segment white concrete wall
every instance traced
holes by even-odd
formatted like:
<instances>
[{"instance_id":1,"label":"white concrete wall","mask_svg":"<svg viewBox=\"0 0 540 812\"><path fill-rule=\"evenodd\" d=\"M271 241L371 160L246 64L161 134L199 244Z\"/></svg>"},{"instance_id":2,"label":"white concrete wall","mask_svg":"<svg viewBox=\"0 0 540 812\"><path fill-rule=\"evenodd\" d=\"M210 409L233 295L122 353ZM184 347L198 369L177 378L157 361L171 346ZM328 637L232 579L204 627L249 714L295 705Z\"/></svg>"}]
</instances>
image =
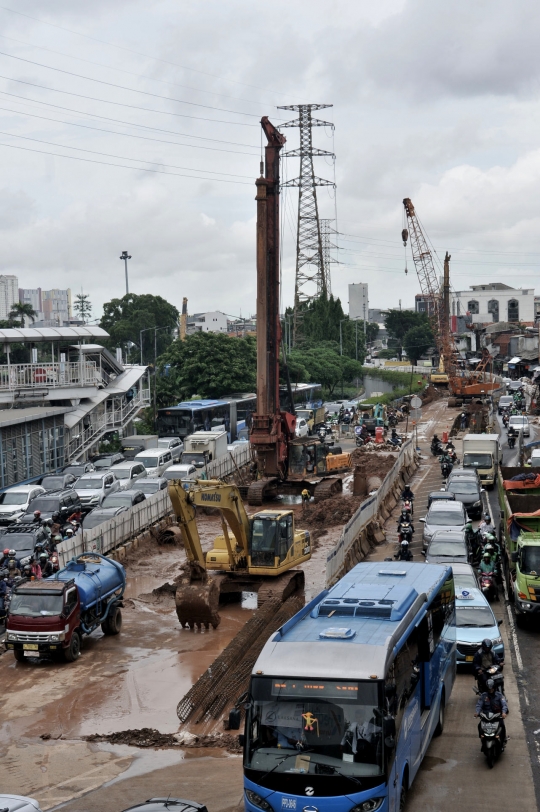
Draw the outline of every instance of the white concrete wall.
<instances>
[{"instance_id":1,"label":"white concrete wall","mask_svg":"<svg viewBox=\"0 0 540 812\"><path fill-rule=\"evenodd\" d=\"M508 322L508 302L514 298L519 304L519 321L534 322L535 318L535 302L534 289L530 289L490 290L474 290L456 292L451 294L451 315L466 315L469 309L469 302L474 301L478 302L479 314L471 314L471 323L493 323L493 318L488 309L488 304L492 299L499 302L499 322Z\"/></svg>"}]
</instances>

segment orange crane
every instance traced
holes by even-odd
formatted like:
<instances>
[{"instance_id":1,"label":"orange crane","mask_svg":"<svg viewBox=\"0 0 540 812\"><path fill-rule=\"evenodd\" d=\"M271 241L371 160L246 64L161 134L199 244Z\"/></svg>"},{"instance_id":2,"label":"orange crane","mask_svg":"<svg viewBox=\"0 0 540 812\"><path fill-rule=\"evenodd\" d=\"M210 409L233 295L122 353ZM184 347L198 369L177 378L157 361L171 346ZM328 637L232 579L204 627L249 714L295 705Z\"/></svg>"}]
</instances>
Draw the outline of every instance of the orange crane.
<instances>
[{"instance_id":1,"label":"orange crane","mask_svg":"<svg viewBox=\"0 0 540 812\"><path fill-rule=\"evenodd\" d=\"M471 397L480 396L498 388L498 384L486 378L487 367L492 358L485 349L482 358L475 371L461 371L458 362L458 351L450 328L449 309L449 257L448 252L445 257L444 285L442 290L434 265L432 253L421 227L412 201L407 197L403 201L407 227L402 230L402 239L405 247L410 236L411 250L420 285L421 291L428 303L428 313L440 358L443 362L451 394L456 397Z\"/></svg>"}]
</instances>

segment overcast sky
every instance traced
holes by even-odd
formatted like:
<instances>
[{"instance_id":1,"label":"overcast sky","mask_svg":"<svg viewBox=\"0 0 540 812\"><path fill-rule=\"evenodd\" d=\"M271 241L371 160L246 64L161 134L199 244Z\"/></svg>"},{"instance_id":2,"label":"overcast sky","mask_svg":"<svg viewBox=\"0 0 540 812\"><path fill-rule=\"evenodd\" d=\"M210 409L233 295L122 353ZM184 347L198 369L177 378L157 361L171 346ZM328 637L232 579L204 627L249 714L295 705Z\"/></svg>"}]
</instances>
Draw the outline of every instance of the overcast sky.
<instances>
[{"instance_id":1,"label":"overcast sky","mask_svg":"<svg viewBox=\"0 0 540 812\"><path fill-rule=\"evenodd\" d=\"M276 106L309 102L333 104L319 116L335 123L335 135L327 128L314 129L314 144L336 154L337 207L328 189L319 189L320 216L333 218L337 209L339 264L332 267L332 288L347 309L347 284L368 281L371 307L411 306L420 287L409 255L407 277L401 239L403 196L411 197L424 227L441 258L450 250L452 286L458 291L478 282L503 281L514 286L535 287L540 253L539 39L540 5L532 0L454 0L453 4L436 0L292 0L264 3L259 0L91 0L5 0L0 9L0 272L17 274L20 287L65 288L89 293L97 317L104 302L125 292L121 250L130 252L130 291L162 295L178 307L187 295L190 312L217 309L236 316L255 312L255 181L259 168L261 115L278 122L290 117ZM296 195L289 190L284 196L283 305L293 303ZM334 180L333 162L318 157L315 174ZM298 159L288 158L284 170L289 178L298 173ZM298 146L298 130L287 129L288 149Z\"/></svg>"}]
</instances>

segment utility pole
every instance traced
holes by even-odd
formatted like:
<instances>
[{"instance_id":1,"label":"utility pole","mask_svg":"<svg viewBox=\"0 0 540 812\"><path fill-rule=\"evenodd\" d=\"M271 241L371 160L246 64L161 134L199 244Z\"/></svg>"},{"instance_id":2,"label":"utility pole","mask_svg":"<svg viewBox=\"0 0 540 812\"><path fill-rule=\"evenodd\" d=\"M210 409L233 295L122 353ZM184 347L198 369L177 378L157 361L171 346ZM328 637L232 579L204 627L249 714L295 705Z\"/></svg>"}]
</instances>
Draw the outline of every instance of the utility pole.
<instances>
[{"instance_id":1,"label":"utility pole","mask_svg":"<svg viewBox=\"0 0 540 812\"><path fill-rule=\"evenodd\" d=\"M285 128L298 127L300 131L300 148L283 153L285 157L300 157L300 173L298 177L287 182L282 185L299 188L296 264L293 329L293 346L297 343L301 303L309 302L321 296L328 294L316 192L316 186L336 186L333 182L319 178L314 172L313 157L320 156L335 158L333 153L313 147L312 140L312 127L328 126L334 130L334 125L329 122L312 118L312 111L327 108L334 105L322 104L296 105L282 106L278 108L298 112L298 118L281 125L280 129Z\"/></svg>"},{"instance_id":2,"label":"utility pole","mask_svg":"<svg viewBox=\"0 0 540 812\"><path fill-rule=\"evenodd\" d=\"M124 250L119 259L124 260L125 266L125 275L126 291L126 295L129 294L128 275L128 259L133 258L128 253L128 252Z\"/></svg>"},{"instance_id":3,"label":"utility pole","mask_svg":"<svg viewBox=\"0 0 540 812\"><path fill-rule=\"evenodd\" d=\"M188 301L187 297L183 297L182 309L180 323L180 333L179 337L183 342L186 338L187 326L187 305Z\"/></svg>"},{"instance_id":4,"label":"utility pole","mask_svg":"<svg viewBox=\"0 0 540 812\"><path fill-rule=\"evenodd\" d=\"M443 290L443 315L445 330L450 330L450 286L449 265L451 256L446 250L444 261Z\"/></svg>"}]
</instances>

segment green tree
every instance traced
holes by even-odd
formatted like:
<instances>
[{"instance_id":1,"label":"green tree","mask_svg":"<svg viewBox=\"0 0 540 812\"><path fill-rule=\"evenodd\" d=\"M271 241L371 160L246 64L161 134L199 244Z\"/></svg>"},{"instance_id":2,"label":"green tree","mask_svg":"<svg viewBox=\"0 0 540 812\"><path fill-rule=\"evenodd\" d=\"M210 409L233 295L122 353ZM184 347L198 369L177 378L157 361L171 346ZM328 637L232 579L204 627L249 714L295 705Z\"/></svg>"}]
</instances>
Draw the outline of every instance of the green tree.
<instances>
[{"instance_id":1,"label":"green tree","mask_svg":"<svg viewBox=\"0 0 540 812\"><path fill-rule=\"evenodd\" d=\"M408 330L423 325L429 326L429 322L426 314L408 310L390 309L385 316L385 326L391 339L389 345L396 347L400 356L403 345L403 339Z\"/></svg>"},{"instance_id":2,"label":"green tree","mask_svg":"<svg viewBox=\"0 0 540 812\"><path fill-rule=\"evenodd\" d=\"M158 361L158 399L161 405L168 405L179 400L190 398L196 394L202 397L214 398L237 392L254 392L256 385L256 341L254 337L237 338L218 333L208 332L192 334L186 337L185 341L175 340L161 356Z\"/></svg>"},{"instance_id":3,"label":"green tree","mask_svg":"<svg viewBox=\"0 0 540 812\"><path fill-rule=\"evenodd\" d=\"M309 377L307 382L320 383L327 392L330 398L339 383L350 383L354 378L362 376L361 363L344 355L340 355L338 343L330 341L322 341L310 346L303 346L292 350L289 356L292 362L306 369Z\"/></svg>"},{"instance_id":4,"label":"green tree","mask_svg":"<svg viewBox=\"0 0 540 812\"><path fill-rule=\"evenodd\" d=\"M33 323L38 313L34 309L30 303L16 302L12 306L8 318L11 327L17 323L20 327L25 327L25 319L28 318Z\"/></svg>"},{"instance_id":5,"label":"green tree","mask_svg":"<svg viewBox=\"0 0 540 812\"><path fill-rule=\"evenodd\" d=\"M75 300L74 309L83 323L86 323L91 314L92 308L92 303L91 305L89 294L85 294L81 293L76 295Z\"/></svg>"},{"instance_id":6,"label":"green tree","mask_svg":"<svg viewBox=\"0 0 540 812\"><path fill-rule=\"evenodd\" d=\"M112 348L131 344L135 346L132 352L133 361L139 360L141 355L141 331L147 331L142 333L142 353L143 363L154 363L154 339L157 346L157 355L160 356L172 342L172 331L177 327L179 315L178 309L161 297L148 294L141 295L127 294L121 298L116 298L105 304L100 324L111 336L109 343ZM157 332L150 328L158 328Z\"/></svg>"},{"instance_id":7,"label":"green tree","mask_svg":"<svg viewBox=\"0 0 540 812\"><path fill-rule=\"evenodd\" d=\"M403 346L408 357L412 364L416 364L419 358L433 345L434 339L432 331L429 324L425 323L408 330L403 337Z\"/></svg>"}]
</instances>

